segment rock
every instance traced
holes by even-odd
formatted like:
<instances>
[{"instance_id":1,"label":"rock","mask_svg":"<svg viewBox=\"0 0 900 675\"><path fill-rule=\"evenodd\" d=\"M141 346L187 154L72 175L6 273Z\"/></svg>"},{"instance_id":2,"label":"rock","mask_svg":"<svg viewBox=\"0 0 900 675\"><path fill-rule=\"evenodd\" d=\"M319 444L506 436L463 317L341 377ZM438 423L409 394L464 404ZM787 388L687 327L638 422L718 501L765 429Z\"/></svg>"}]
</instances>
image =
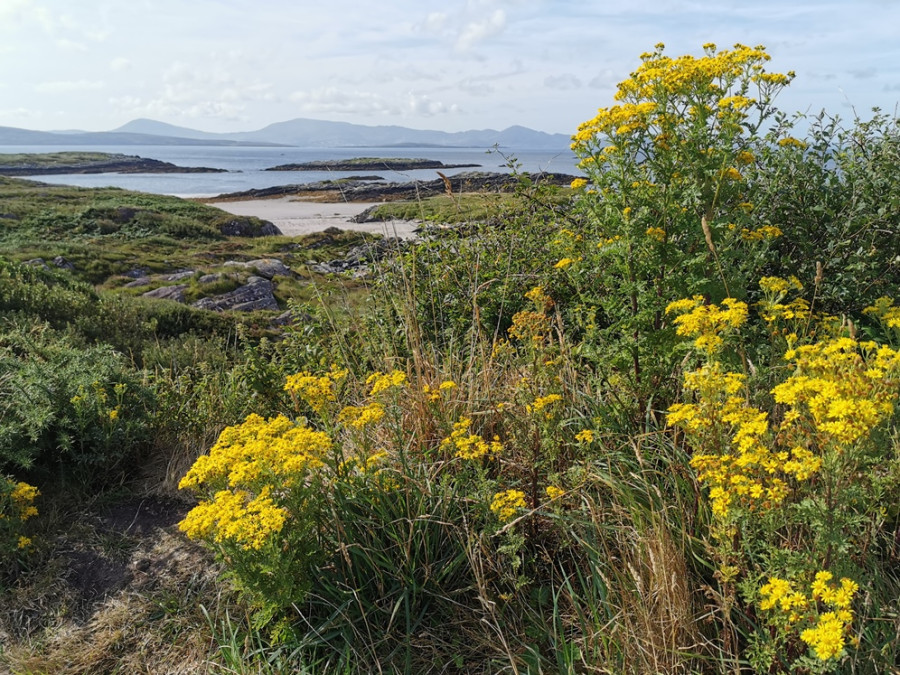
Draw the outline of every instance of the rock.
<instances>
[{"instance_id":1,"label":"rock","mask_svg":"<svg viewBox=\"0 0 900 675\"><path fill-rule=\"evenodd\" d=\"M196 273L192 270L183 270L164 276L163 279L165 281L177 281L188 278L194 275Z\"/></svg>"},{"instance_id":2,"label":"rock","mask_svg":"<svg viewBox=\"0 0 900 675\"><path fill-rule=\"evenodd\" d=\"M283 276L290 277L294 276L293 271L282 263L280 260L272 258L267 258L243 262L237 261L228 261L223 264L226 266L237 267L256 270L257 274L268 279L272 279L276 276Z\"/></svg>"},{"instance_id":3,"label":"rock","mask_svg":"<svg viewBox=\"0 0 900 675\"><path fill-rule=\"evenodd\" d=\"M141 296L151 298L172 300L177 302L184 303L185 299L184 292L188 285L174 285L172 286L165 286L146 292Z\"/></svg>"},{"instance_id":4,"label":"rock","mask_svg":"<svg viewBox=\"0 0 900 675\"><path fill-rule=\"evenodd\" d=\"M321 274L329 274L350 272L354 278L364 276L368 271L368 263L379 261L389 254L402 250L406 243L400 238L384 238L362 244L350 249L345 258L322 263L308 263L311 270Z\"/></svg>"},{"instance_id":5,"label":"rock","mask_svg":"<svg viewBox=\"0 0 900 675\"><path fill-rule=\"evenodd\" d=\"M199 277L198 282L201 284L207 284L214 283L220 281L223 277L223 275L218 273L214 273L212 274L206 274Z\"/></svg>"},{"instance_id":6,"label":"rock","mask_svg":"<svg viewBox=\"0 0 900 675\"><path fill-rule=\"evenodd\" d=\"M141 277L125 284L124 284L123 288L129 288L140 287L152 284L152 279L146 275L145 277Z\"/></svg>"},{"instance_id":7,"label":"rock","mask_svg":"<svg viewBox=\"0 0 900 675\"><path fill-rule=\"evenodd\" d=\"M235 218L219 224L219 229L222 234L226 236L254 237L271 236L280 236L282 233L273 223L263 220L247 218Z\"/></svg>"},{"instance_id":8,"label":"rock","mask_svg":"<svg viewBox=\"0 0 900 675\"><path fill-rule=\"evenodd\" d=\"M43 258L35 258L26 261L22 264L34 267L39 267L45 269L50 269Z\"/></svg>"},{"instance_id":9,"label":"rock","mask_svg":"<svg viewBox=\"0 0 900 675\"><path fill-rule=\"evenodd\" d=\"M134 279L148 277L151 273L149 269L143 268L134 268L124 273L123 277L124 276Z\"/></svg>"},{"instance_id":10,"label":"rock","mask_svg":"<svg viewBox=\"0 0 900 675\"><path fill-rule=\"evenodd\" d=\"M255 276L249 278L247 284L227 293L199 300L192 305L198 308L219 311L232 310L237 311L278 310L278 304L273 294L274 286L272 282L267 279Z\"/></svg>"},{"instance_id":11,"label":"rock","mask_svg":"<svg viewBox=\"0 0 900 675\"><path fill-rule=\"evenodd\" d=\"M52 261L55 266L62 269L71 270L75 270L75 265L62 256L56 256Z\"/></svg>"}]
</instances>

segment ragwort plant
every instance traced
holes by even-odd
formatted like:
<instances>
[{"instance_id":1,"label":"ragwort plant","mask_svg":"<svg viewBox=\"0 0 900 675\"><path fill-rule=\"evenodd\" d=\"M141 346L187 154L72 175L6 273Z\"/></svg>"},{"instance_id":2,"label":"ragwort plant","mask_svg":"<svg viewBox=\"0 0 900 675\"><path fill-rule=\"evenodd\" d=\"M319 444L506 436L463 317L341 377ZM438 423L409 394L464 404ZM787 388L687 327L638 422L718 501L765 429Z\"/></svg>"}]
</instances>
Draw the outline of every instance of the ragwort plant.
<instances>
[{"instance_id":1,"label":"ragwort plant","mask_svg":"<svg viewBox=\"0 0 900 675\"><path fill-rule=\"evenodd\" d=\"M572 183L580 195L575 204L584 219L584 232L567 236L578 240L579 254L565 253L556 265L578 292L573 314L586 335L582 351L600 367L628 377L640 403L662 388L673 366L672 334L664 310L671 301L699 294L718 300L728 296L740 297L772 242L783 234L776 225L755 226L752 216L754 207L743 169L756 160L763 125L776 113L772 101L794 76L765 71L769 56L762 47L735 46L733 50L718 50L714 44L705 44L703 57L668 57L661 43L653 52L642 54L640 67L618 86L616 105L600 109L597 115L580 126L571 144L587 177ZM562 232L563 244L572 244ZM595 269L608 270L600 277Z\"/></svg>"},{"instance_id":2,"label":"ragwort plant","mask_svg":"<svg viewBox=\"0 0 900 675\"><path fill-rule=\"evenodd\" d=\"M848 327L827 316L814 316L805 300L783 301L787 292L800 286L798 281L767 277L760 282L765 297L759 308L775 339L786 344L780 371L788 375L770 391L769 412L749 403L754 396L745 374L728 370L723 357L727 337L734 337L747 319L747 305L727 297L722 307L705 303L701 297L671 303L666 311L675 314L680 335L692 338L703 365L684 374L684 395L692 400L671 405L667 421L681 430L694 453L690 461L700 483L707 488L712 518L710 528L726 637L734 634L733 611L743 599L743 611L762 624L750 638L747 656L757 672L831 672L854 660L849 651L864 639L881 640L855 621L854 601L862 583L876 580L882 563L872 554L885 530L887 505L896 487L896 450L882 431L893 417L900 388L900 354L887 346L852 337ZM892 322L891 301L885 298L869 311L888 323ZM737 663L738 643L725 643ZM799 321L810 329L803 333L790 330ZM833 584L837 572L848 574Z\"/></svg>"}]
</instances>

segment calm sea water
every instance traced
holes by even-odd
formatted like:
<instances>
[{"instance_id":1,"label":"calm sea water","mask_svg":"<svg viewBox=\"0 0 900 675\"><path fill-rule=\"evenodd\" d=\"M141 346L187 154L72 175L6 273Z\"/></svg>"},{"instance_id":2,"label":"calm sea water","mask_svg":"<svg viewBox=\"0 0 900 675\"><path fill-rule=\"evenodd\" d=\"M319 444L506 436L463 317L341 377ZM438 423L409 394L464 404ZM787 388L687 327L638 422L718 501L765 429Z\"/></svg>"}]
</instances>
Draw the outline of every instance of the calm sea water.
<instances>
[{"instance_id":1,"label":"calm sea water","mask_svg":"<svg viewBox=\"0 0 900 675\"><path fill-rule=\"evenodd\" d=\"M51 183L90 187L111 186L159 194L186 196L213 196L225 193L292 184L299 184L362 174L380 176L388 182L437 179L436 170L327 172L270 172L263 169L281 164L360 157L405 157L438 160L446 164L480 164L480 169L449 169L443 172L448 175L471 170L509 172L505 158L496 152L471 148L335 148L176 146L1 146L0 153L75 151L98 151L138 156L165 161L181 166L200 166L224 169L229 173L207 174L110 174L33 176L29 179ZM576 168L576 157L568 150L558 152L502 150L505 157L515 157L523 171L545 171L581 175Z\"/></svg>"}]
</instances>

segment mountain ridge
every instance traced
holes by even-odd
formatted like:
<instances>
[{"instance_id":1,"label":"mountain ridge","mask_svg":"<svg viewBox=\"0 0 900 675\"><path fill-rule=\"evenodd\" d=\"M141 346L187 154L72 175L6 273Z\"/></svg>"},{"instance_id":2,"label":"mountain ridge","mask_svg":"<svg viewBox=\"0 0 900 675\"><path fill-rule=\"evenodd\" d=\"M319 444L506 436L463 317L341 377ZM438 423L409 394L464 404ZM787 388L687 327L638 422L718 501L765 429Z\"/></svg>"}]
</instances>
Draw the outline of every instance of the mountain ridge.
<instances>
[{"instance_id":1,"label":"mountain ridge","mask_svg":"<svg viewBox=\"0 0 900 675\"><path fill-rule=\"evenodd\" d=\"M137 118L113 130L104 132L64 131L35 131L10 127L0 127L0 145L246 145L316 147L445 147L490 148L495 146L520 149L559 150L568 148L570 138L563 134L552 134L514 125L502 130L486 129L451 132L413 129L396 125L381 125L375 126L301 118L273 123L255 131L216 133L182 127L146 118Z\"/></svg>"}]
</instances>

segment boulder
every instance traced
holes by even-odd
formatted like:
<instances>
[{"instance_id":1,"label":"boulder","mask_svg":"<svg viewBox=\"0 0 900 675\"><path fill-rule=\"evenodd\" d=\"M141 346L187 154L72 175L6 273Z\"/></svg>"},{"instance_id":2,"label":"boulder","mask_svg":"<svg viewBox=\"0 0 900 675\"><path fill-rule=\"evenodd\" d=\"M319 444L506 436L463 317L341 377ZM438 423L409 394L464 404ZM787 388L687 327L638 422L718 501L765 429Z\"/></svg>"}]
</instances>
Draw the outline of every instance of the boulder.
<instances>
[{"instance_id":1,"label":"boulder","mask_svg":"<svg viewBox=\"0 0 900 675\"><path fill-rule=\"evenodd\" d=\"M279 260L272 258L259 259L244 262L236 261L228 261L223 264L229 266L255 270L258 275L267 279L271 279L277 276L283 276L290 277L294 276L292 270Z\"/></svg>"},{"instance_id":2,"label":"boulder","mask_svg":"<svg viewBox=\"0 0 900 675\"><path fill-rule=\"evenodd\" d=\"M164 276L163 279L165 281L179 281L191 277L196 273L192 270L180 270L180 271Z\"/></svg>"},{"instance_id":3,"label":"boulder","mask_svg":"<svg viewBox=\"0 0 900 675\"><path fill-rule=\"evenodd\" d=\"M74 270L75 268L74 264L69 261L63 256L56 256L52 261L55 266L61 269Z\"/></svg>"},{"instance_id":4,"label":"boulder","mask_svg":"<svg viewBox=\"0 0 900 675\"><path fill-rule=\"evenodd\" d=\"M140 277L130 282L126 283L123 287L128 288L140 287L152 284L152 279L147 276L143 276L145 277Z\"/></svg>"},{"instance_id":5,"label":"boulder","mask_svg":"<svg viewBox=\"0 0 900 675\"><path fill-rule=\"evenodd\" d=\"M235 218L219 224L219 229L222 234L226 236L254 237L271 236L280 236L282 233L274 224L268 221L248 218Z\"/></svg>"},{"instance_id":6,"label":"boulder","mask_svg":"<svg viewBox=\"0 0 900 675\"><path fill-rule=\"evenodd\" d=\"M172 300L177 302L184 303L185 301L184 291L185 291L188 285L175 285L171 286L165 286L143 293L142 296L151 298Z\"/></svg>"},{"instance_id":7,"label":"boulder","mask_svg":"<svg viewBox=\"0 0 900 675\"><path fill-rule=\"evenodd\" d=\"M198 300L192 305L198 308L219 311L231 310L236 311L277 310L278 304L273 294L274 286L270 280L254 276L249 278L247 284L227 293Z\"/></svg>"}]
</instances>

